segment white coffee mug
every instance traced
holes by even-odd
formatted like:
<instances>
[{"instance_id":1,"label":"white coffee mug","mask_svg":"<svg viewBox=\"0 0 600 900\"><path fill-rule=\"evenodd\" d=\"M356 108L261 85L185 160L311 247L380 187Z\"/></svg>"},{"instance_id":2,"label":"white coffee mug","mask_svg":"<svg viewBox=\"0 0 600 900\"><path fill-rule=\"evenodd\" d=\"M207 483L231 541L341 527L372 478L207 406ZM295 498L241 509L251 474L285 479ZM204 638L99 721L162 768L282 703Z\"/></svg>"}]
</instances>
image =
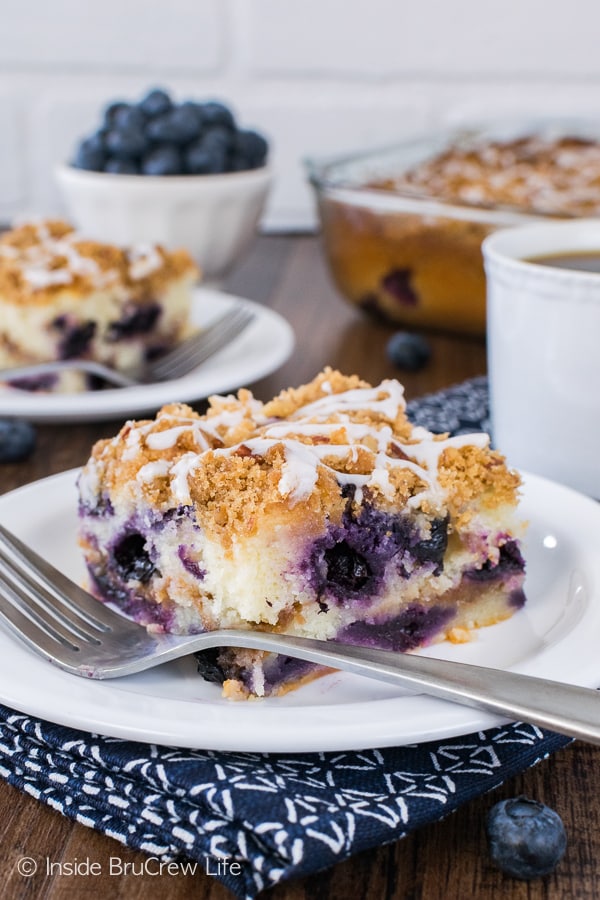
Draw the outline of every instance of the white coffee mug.
<instances>
[{"instance_id":1,"label":"white coffee mug","mask_svg":"<svg viewBox=\"0 0 600 900\"><path fill-rule=\"evenodd\" d=\"M600 252L600 219L584 219L529 225L495 232L482 243L487 282L487 321L492 441L512 465L550 478L600 499L600 273L559 268L529 261L533 257L567 253Z\"/></svg>"}]
</instances>

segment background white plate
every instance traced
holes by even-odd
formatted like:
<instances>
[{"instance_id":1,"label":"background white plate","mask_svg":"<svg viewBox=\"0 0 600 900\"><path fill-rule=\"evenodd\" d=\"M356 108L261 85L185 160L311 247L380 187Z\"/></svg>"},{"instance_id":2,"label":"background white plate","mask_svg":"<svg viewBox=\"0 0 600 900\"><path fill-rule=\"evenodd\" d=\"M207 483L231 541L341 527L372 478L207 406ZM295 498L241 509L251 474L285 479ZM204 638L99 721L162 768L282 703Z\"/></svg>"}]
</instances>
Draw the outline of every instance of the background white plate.
<instances>
[{"instance_id":1,"label":"background white plate","mask_svg":"<svg viewBox=\"0 0 600 900\"><path fill-rule=\"evenodd\" d=\"M425 696L412 694L366 678L336 672L282 697L247 703L222 700L219 687L204 682L196 673L193 659L181 660L141 674L99 683L70 675L43 660L10 635L0 630L0 703L58 723L117 737L187 747L241 751L294 752L356 749L400 745L478 731L503 722L497 717ZM600 661L597 648L600 631L600 560L597 537L600 532L600 504L544 479L527 475L522 504L530 525L526 546L528 604L509 621L481 630L473 642L461 645L439 644L426 651L429 655L515 670L589 687L600 685ZM0 498L0 521L76 581L84 579L84 567L76 542L76 471L70 471L23 487Z\"/></svg>"},{"instance_id":2,"label":"background white plate","mask_svg":"<svg viewBox=\"0 0 600 900\"><path fill-rule=\"evenodd\" d=\"M17 416L40 422L96 421L148 413L169 402L189 402L204 398L215 393L223 393L253 382L276 370L289 358L294 346L294 333L288 322L277 313L255 302L207 288L194 289L192 303L192 320L196 325L206 326L233 305L242 305L252 309L256 318L247 329L229 345L194 371L180 379L129 388L111 389L73 394L46 394L4 389L0 389L0 416Z\"/></svg>"}]
</instances>

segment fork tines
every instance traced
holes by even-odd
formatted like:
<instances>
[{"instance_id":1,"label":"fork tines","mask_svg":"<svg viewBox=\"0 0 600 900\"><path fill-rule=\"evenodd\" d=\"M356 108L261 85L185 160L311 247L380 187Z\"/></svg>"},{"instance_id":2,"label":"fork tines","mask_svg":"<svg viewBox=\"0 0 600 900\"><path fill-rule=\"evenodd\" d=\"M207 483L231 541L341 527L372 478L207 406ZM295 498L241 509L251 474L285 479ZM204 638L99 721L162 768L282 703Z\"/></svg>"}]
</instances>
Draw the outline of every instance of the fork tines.
<instances>
[{"instance_id":1,"label":"fork tines","mask_svg":"<svg viewBox=\"0 0 600 900\"><path fill-rule=\"evenodd\" d=\"M198 333L188 338L171 351L151 364L150 368L152 377L158 380L169 380L181 377L188 373L229 343L243 331L255 317L254 313L246 307L238 306L222 315L217 321Z\"/></svg>"},{"instance_id":2,"label":"fork tines","mask_svg":"<svg viewBox=\"0 0 600 900\"><path fill-rule=\"evenodd\" d=\"M115 615L47 562L0 525L0 616L14 633L35 649L41 649L51 656L56 652L58 643L64 649L79 650L81 646L98 645L101 637L111 631L111 620Z\"/></svg>"}]
</instances>

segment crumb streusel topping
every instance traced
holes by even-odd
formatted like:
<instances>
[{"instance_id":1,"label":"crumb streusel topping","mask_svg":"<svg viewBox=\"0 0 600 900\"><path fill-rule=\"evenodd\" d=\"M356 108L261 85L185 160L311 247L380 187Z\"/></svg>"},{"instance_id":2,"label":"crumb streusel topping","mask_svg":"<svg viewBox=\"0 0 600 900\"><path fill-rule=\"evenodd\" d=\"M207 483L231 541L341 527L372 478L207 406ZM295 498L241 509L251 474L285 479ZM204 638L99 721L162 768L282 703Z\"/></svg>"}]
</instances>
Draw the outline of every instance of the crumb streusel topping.
<instances>
[{"instance_id":1,"label":"crumb streusel topping","mask_svg":"<svg viewBox=\"0 0 600 900\"><path fill-rule=\"evenodd\" d=\"M485 207L498 205L560 216L598 215L600 211L600 142L571 136L553 139L532 135L514 140L469 142L464 146L457 144L431 159L424 161L396 178L372 183L372 187L411 193L443 200Z\"/></svg>"},{"instance_id":2,"label":"crumb streusel topping","mask_svg":"<svg viewBox=\"0 0 600 900\"><path fill-rule=\"evenodd\" d=\"M42 304L52 302L61 291L66 290L82 297L100 289L124 287L131 297L141 297L161 291L172 278L189 273L190 277L198 274L196 265L185 250L170 252L157 245L141 244L126 248L87 239L78 233L68 224L58 219L24 224L0 236L0 295L5 302Z\"/></svg>"},{"instance_id":3,"label":"crumb streusel topping","mask_svg":"<svg viewBox=\"0 0 600 900\"><path fill-rule=\"evenodd\" d=\"M220 529L249 533L266 509L285 501L291 508L304 504L308 510L344 508L341 487L350 486L358 503L364 491L378 495L381 502L432 512L447 507L459 524L468 522L474 504L490 508L515 501L520 479L490 447L488 435L438 436L407 422L402 385L390 379L375 387L327 368L310 384L284 392L264 405L244 389L236 396L212 397L209 412L203 417L184 404L166 405L154 420L128 421L115 438L97 443L80 483L82 493L96 493L100 483L108 489L141 494L163 509L193 504L205 526L211 522Z\"/></svg>"}]
</instances>

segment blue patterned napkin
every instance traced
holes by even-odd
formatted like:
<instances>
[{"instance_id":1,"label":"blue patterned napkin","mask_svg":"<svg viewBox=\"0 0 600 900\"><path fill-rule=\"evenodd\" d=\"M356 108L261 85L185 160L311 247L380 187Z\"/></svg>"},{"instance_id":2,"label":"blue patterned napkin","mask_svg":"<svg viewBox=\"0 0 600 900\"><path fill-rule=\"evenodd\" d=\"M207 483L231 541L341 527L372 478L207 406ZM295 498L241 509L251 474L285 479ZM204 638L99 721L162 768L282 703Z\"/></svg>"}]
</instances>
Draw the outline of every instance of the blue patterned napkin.
<instances>
[{"instance_id":1,"label":"blue patterned napkin","mask_svg":"<svg viewBox=\"0 0 600 900\"><path fill-rule=\"evenodd\" d=\"M414 746L377 750L300 754L232 753L162 747L97 736L45 722L0 706L0 775L15 786L75 820L162 861L179 861L184 871L212 872L238 896L248 898L286 879L315 873L363 850L396 840L420 827L444 817L460 805L493 788L569 743L570 739L518 722L475 734ZM482 377L410 404L411 420L435 431L469 432L487 426L487 384Z\"/></svg>"}]
</instances>

